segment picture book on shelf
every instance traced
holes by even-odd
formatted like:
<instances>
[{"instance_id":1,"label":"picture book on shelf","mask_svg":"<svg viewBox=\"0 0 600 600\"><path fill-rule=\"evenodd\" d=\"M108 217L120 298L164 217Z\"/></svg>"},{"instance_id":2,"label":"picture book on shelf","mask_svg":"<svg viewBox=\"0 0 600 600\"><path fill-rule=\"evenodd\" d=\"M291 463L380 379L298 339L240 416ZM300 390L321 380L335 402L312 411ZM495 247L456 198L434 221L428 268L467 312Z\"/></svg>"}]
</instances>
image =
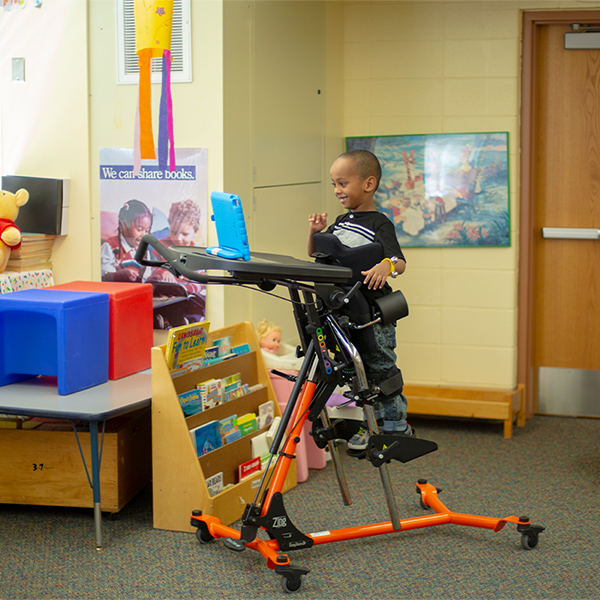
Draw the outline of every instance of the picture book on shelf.
<instances>
[{"instance_id":1,"label":"picture book on shelf","mask_svg":"<svg viewBox=\"0 0 600 600\"><path fill-rule=\"evenodd\" d=\"M197 384L197 388L200 392L203 410L210 409L222 403L222 381L219 379L211 379Z\"/></svg>"},{"instance_id":2,"label":"picture book on shelf","mask_svg":"<svg viewBox=\"0 0 600 600\"><path fill-rule=\"evenodd\" d=\"M178 398L183 411L186 416L190 416L198 413L202 411L202 400L200 392L198 389L194 389L187 392L182 393L178 395Z\"/></svg>"},{"instance_id":3,"label":"picture book on shelf","mask_svg":"<svg viewBox=\"0 0 600 600\"><path fill-rule=\"evenodd\" d=\"M266 435L267 442L270 449L272 445L281 420L280 416L274 417L274 419L269 429L267 430ZM278 447L274 452L275 454L278 450ZM283 439L281 443L283 444Z\"/></svg>"},{"instance_id":4,"label":"picture book on shelf","mask_svg":"<svg viewBox=\"0 0 600 600\"><path fill-rule=\"evenodd\" d=\"M180 374L189 370L201 367L206 345L210 323L205 321L172 328L169 332L167 341L165 358L168 366L172 374Z\"/></svg>"},{"instance_id":5,"label":"picture book on shelf","mask_svg":"<svg viewBox=\"0 0 600 600\"><path fill-rule=\"evenodd\" d=\"M251 393L257 391L266 387L266 385L264 384L258 383L248 387L248 389L247 393Z\"/></svg>"},{"instance_id":6,"label":"picture book on shelf","mask_svg":"<svg viewBox=\"0 0 600 600\"><path fill-rule=\"evenodd\" d=\"M274 404L272 400L270 400L258 406L258 428L261 429L268 426L273 422L274 416Z\"/></svg>"},{"instance_id":7,"label":"picture book on shelf","mask_svg":"<svg viewBox=\"0 0 600 600\"><path fill-rule=\"evenodd\" d=\"M223 444L227 444L227 436L231 434L238 429L237 422L237 414L234 414L219 421L220 433Z\"/></svg>"},{"instance_id":8,"label":"picture book on shelf","mask_svg":"<svg viewBox=\"0 0 600 600\"><path fill-rule=\"evenodd\" d=\"M251 352L248 344L242 344L231 348L231 353L237 356Z\"/></svg>"},{"instance_id":9,"label":"picture book on shelf","mask_svg":"<svg viewBox=\"0 0 600 600\"><path fill-rule=\"evenodd\" d=\"M261 458L261 463L265 463L265 462L269 457L269 451L270 447L267 440L267 432L264 432L251 439L252 455L253 458L258 457L257 456Z\"/></svg>"},{"instance_id":10,"label":"picture book on shelf","mask_svg":"<svg viewBox=\"0 0 600 600\"><path fill-rule=\"evenodd\" d=\"M205 349L204 359L207 360L212 360L218 358L218 350L219 350L217 346L212 346Z\"/></svg>"},{"instance_id":11,"label":"picture book on shelf","mask_svg":"<svg viewBox=\"0 0 600 600\"><path fill-rule=\"evenodd\" d=\"M228 354L223 355L219 355L219 347L215 345L205 349L205 352L202 367L206 367L222 361L249 353L250 351L248 344L243 344L232 348Z\"/></svg>"},{"instance_id":12,"label":"picture book on shelf","mask_svg":"<svg viewBox=\"0 0 600 600\"><path fill-rule=\"evenodd\" d=\"M206 484L208 488L209 494L212 497L223 491L224 487L223 482L223 472L220 472L210 477L206 478Z\"/></svg>"},{"instance_id":13,"label":"picture book on shelf","mask_svg":"<svg viewBox=\"0 0 600 600\"><path fill-rule=\"evenodd\" d=\"M219 448L222 446L218 421L211 421L191 430L190 429L190 434L195 442L197 455L199 457Z\"/></svg>"},{"instance_id":14,"label":"picture book on shelf","mask_svg":"<svg viewBox=\"0 0 600 600\"><path fill-rule=\"evenodd\" d=\"M241 431L237 428L225 436L225 439L224 444L228 444L239 439L241 439L242 435Z\"/></svg>"},{"instance_id":15,"label":"picture book on shelf","mask_svg":"<svg viewBox=\"0 0 600 600\"><path fill-rule=\"evenodd\" d=\"M241 387L241 373L236 373L222 379L223 391L223 402L228 402L236 396L232 396L232 392L233 392Z\"/></svg>"},{"instance_id":16,"label":"picture book on shelf","mask_svg":"<svg viewBox=\"0 0 600 600\"><path fill-rule=\"evenodd\" d=\"M248 384L244 384L239 387L230 391L230 399L236 399L245 395L249 392L249 388Z\"/></svg>"},{"instance_id":17,"label":"picture book on shelf","mask_svg":"<svg viewBox=\"0 0 600 600\"><path fill-rule=\"evenodd\" d=\"M254 432L258 430L257 424L256 413L247 413L237 419L238 428L243 436L247 435Z\"/></svg>"},{"instance_id":18,"label":"picture book on shelf","mask_svg":"<svg viewBox=\"0 0 600 600\"><path fill-rule=\"evenodd\" d=\"M230 336L227 336L213 341L213 345L218 347L218 356L221 357L225 356L231 353L231 340Z\"/></svg>"},{"instance_id":19,"label":"picture book on shelf","mask_svg":"<svg viewBox=\"0 0 600 600\"><path fill-rule=\"evenodd\" d=\"M261 466L261 460L260 456L256 457L242 463L238 467L238 481L240 481L244 478L253 473L260 470Z\"/></svg>"}]
</instances>

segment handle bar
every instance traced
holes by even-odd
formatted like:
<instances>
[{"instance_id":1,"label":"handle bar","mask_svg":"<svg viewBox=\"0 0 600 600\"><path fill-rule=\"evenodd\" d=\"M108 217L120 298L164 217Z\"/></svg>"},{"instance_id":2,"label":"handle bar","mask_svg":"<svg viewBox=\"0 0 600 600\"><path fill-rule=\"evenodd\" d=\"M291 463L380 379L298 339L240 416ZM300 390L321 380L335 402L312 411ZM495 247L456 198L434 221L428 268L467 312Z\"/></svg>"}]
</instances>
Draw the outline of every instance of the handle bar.
<instances>
[{"instance_id":1,"label":"handle bar","mask_svg":"<svg viewBox=\"0 0 600 600\"><path fill-rule=\"evenodd\" d=\"M142 238L135 254L135 261L142 265L151 267L166 268L178 276L182 276L189 280L207 284L212 283L234 285L254 285L264 291L269 291L278 285L297 290L303 290L311 293L315 293L323 299L327 305L335 309L339 308L348 303L350 299L358 290L362 283L358 282L347 292L330 283L322 283L314 285L307 285L290 278L278 278L248 275L244 276L238 271L229 276L220 276L196 272L185 265L185 256L172 251L167 248L151 234L146 234ZM153 247L165 260L153 260L145 258L149 246Z\"/></svg>"},{"instance_id":2,"label":"handle bar","mask_svg":"<svg viewBox=\"0 0 600 600\"><path fill-rule=\"evenodd\" d=\"M181 260L179 253L175 253L167 248L151 234L146 234L142 238L135 254L135 261L144 266L163 268L169 268L173 272L189 280L207 284L213 283L235 285L254 285L263 290L269 291L278 285L311 291L315 291L313 287L303 285L291 280L283 280L261 277L241 277L239 272L232 276L220 276L197 272L189 268ZM153 247L165 260L152 260L144 258L149 246Z\"/></svg>"},{"instance_id":3,"label":"handle bar","mask_svg":"<svg viewBox=\"0 0 600 600\"><path fill-rule=\"evenodd\" d=\"M188 279L202 283L233 283L233 277L211 276L194 271L185 266L179 259L179 256L168 249L158 240L152 234L146 234L142 238L136 251L135 258L138 263L145 266L166 268L167 264L178 274ZM146 259L144 258L149 246L153 247L165 260L163 261Z\"/></svg>"}]
</instances>

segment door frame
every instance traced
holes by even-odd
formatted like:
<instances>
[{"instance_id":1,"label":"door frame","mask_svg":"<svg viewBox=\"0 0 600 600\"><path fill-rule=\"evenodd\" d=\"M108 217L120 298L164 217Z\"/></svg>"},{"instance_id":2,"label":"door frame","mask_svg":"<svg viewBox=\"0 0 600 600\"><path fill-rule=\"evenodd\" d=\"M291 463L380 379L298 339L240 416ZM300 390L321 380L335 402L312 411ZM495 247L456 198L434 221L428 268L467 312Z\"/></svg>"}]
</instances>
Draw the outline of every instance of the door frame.
<instances>
[{"instance_id":1,"label":"door frame","mask_svg":"<svg viewBox=\"0 0 600 600\"><path fill-rule=\"evenodd\" d=\"M523 11L521 90L521 98L520 217L518 294L517 374L517 381L525 385L526 411L529 419L536 411L536 384L533 341L534 331L533 307L535 284L535 242L537 233L534 229L537 212L534 165L534 142L537 133L536 128L537 75L539 58L537 52L540 28L545 25L557 25L578 22L588 24L600 24L600 10L533 11Z\"/></svg>"}]
</instances>

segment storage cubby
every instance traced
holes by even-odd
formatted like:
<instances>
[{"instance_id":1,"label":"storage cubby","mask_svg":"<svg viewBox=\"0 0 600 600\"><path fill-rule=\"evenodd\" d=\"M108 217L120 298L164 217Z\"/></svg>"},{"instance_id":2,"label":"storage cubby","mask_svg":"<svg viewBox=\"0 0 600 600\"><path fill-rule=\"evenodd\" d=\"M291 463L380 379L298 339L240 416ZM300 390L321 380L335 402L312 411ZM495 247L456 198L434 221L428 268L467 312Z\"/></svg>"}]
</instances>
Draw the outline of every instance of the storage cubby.
<instances>
[{"instance_id":1,"label":"storage cubby","mask_svg":"<svg viewBox=\"0 0 600 600\"><path fill-rule=\"evenodd\" d=\"M197 530L189 524L191 511L197 509L220 519L222 523L228 525L241 518L246 504L253 501L263 472L254 473L237 484L237 472L239 464L252 458L251 439L266 429L253 433L200 457L197 454L188 430L213 420L219 420L236 413L239 417L249 412L258 413L258 406L269 400L273 401L275 417L281 414L252 324L246 322L209 332L208 345L217 339L230 336L232 347L247 343L251 352L172 379L165 360L166 345L152 348L152 378L153 392L152 407L154 528L190 532ZM179 404L178 394L194 389L197 383L214 378L223 378L237 372L241 372L242 382L251 386L260 383L266 387L186 418ZM230 488L210 497L205 479L223 471L224 485L235 484ZM294 461L285 480L284 492L296 485L296 465Z\"/></svg>"},{"instance_id":2,"label":"storage cubby","mask_svg":"<svg viewBox=\"0 0 600 600\"><path fill-rule=\"evenodd\" d=\"M90 431L78 431L79 443L70 422L59 421L58 425L46 421L36 428L28 429L0 429L0 503L94 508L93 495L82 460L81 451L89 470L91 464ZM110 419L106 422L100 471L101 511L118 513L151 479L151 465L150 461L151 441L150 408L147 408Z\"/></svg>"}]
</instances>

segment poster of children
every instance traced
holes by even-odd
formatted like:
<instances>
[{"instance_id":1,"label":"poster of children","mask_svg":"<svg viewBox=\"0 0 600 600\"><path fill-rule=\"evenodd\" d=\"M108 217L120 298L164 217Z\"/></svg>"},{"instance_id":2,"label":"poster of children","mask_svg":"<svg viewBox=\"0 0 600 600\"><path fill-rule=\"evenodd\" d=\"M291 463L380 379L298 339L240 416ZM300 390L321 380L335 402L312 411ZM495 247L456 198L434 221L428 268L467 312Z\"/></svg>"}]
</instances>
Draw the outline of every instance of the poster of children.
<instances>
[{"instance_id":1,"label":"poster of children","mask_svg":"<svg viewBox=\"0 0 600 600\"><path fill-rule=\"evenodd\" d=\"M362 149L370 150L379 158L383 173L380 185L374 197L378 210L386 214L394 224L401 247L496 246L510 246L508 158L508 134L503 132L494 133L415 135L347 138L347 150Z\"/></svg>"},{"instance_id":2,"label":"poster of children","mask_svg":"<svg viewBox=\"0 0 600 600\"><path fill-rule=\"evenodd\" d=\"M205 285L176 278L169 270L142 266L134 260L137 248L143 236L150 233L165 246L206 246L208 198L207 187L207 149L176 149L176 170L163 169L156 165L143 165L137 177L133 173L133 148L100 148L101 262L102 281L111 281L150 283L153 287L154 329L166 329L204 320L206 292ZM150 249L145 258L160 260L160 256Z\"/></svg>"}]
</instances>

